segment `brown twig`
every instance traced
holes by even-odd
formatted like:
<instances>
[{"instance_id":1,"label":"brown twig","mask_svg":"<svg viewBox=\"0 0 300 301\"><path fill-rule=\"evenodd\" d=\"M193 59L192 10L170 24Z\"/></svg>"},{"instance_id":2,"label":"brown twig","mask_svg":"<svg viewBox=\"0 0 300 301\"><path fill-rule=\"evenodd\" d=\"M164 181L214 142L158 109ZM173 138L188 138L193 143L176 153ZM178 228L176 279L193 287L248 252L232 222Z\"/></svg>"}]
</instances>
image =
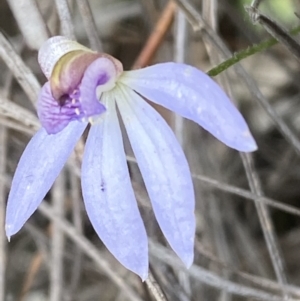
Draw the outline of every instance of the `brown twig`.
<instances>
[{"instance_id":1,"label":"brown twig","mask_svg":"<svg viewBox=\"0 0 300 301\"><path fill-rule=\"evenodd\" d=\"M176 5L173 1L169 1L161 15L153 31L147 41L140 54L133 65L132 69L138 69L147 66L151 61L162 42L172 23L174 15L176 9Z\"/></svg>"},{"instance_id":2,"label":"brown twig","mask_svg":"<svg viewBox=\"0 0 300 301\"><path fill-rule=\"evenodd\" d=\"M33 284L33 283L43 261L43 253L41 252L36 252L38 253L34 254L26 274L25 279L21 292L20 296L18 300L21 301L25 300L26 296Z\"/></svg>"},{"instance_id":3,"label":"brown twig","mask_svg":"<svg viewBox=\"0 0 300 301\"><path fill-rule=\"evenodd\" d=\"M162 43L164 38L166 35L172 24L176 10L177 5L171 0L170 0L165 7L151 34L138 57L134 63L132 67L133 70L145 67L150 64L155 54ZM170 112L160 106L155 104L151 104L164 118L169 124L172 124L173 115L169 113Z\"/></svg>"}]
</instances>

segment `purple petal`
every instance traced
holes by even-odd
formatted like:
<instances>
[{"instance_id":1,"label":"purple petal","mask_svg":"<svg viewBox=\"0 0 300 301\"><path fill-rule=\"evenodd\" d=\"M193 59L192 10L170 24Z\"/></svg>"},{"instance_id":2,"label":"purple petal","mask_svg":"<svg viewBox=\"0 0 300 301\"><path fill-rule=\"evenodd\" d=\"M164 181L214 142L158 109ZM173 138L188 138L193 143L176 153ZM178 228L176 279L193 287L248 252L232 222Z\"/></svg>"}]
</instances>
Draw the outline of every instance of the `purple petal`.
<instances>
[{"instance_id":1,"label":"purple petal","mask_svg":"<svg viewBox=\"0 0 300 301\"><path fill-rule=\"evenodd\" d=\"M256 150L257 146L251 134L245 121L242 116L223 91L211 78L201 71L188 65L172 63L164 63L134 71L124 72L124 74L119 80L136 91L144 97L173 111L184 117L192 120L200 125L225 144L237 150L247 152Z\"/></svg>"},{"instance_id":2,"label":"purple petal","mask_svg":"<svg viewBox=\"0 0 300 301\"><path fill-rule=\"evenodd\" d=\"M91 63L101 56L100 54L94 52L88 51L71 51L60 58L57 62L49 79L52 93L55 99L58 99L62 96L66 94L71 94L79 85L81 81L85 71Z\"/></svg>"},{"instance_id":3,"label":"purple petal","mask_svg":"<svg viewBox=\"0 0 300 301\"><path fill-rule=\"evenodd\" d=\"M58 101L54 99L51 92L50 84L48 81L42 88L38 97L37 110L38 116L40 120L42 125L46 130L48 134L55 134L61 131L73 120L82 118L81 107L79 103L71 103L71 99L67 105L61 105Z\"/></svg>"},{"instance_id":4,"label":"purple petal","mask_svg":"<svg viewBox=\"0 0 300 301\"><path fill-rule=\"evenodd\" d=\"M86 144L82 167L82 187L84 200L87 212L93 226L98 235L109 250L125 267L139 275L145 281L148 271L148 246L146 233L137 205L130 179L123 146L122 138L116 113L114 100L110 99L104 104L108 105L108 111L105 113L104 120L92 126Z\"/></svg>"},{"instance_id":5,"label":"purple petal","mask_svg":"<svg viewBox=\"0 0 300 301\"><path fill-rule=\"evenodd\" d=\"M117 102L125 127L151 200L154 212L162 231L173 249L188 267L192 264L194 243L195 227L194 207L195 207L193 186L190 171L184 154L174 134L160 115L136 93L123 85L120 85L121 92Z\"/></svg>"},{"instance_id":6,"label":"purple petal","mask_svg":"<svg viewBox=\"0 0 300 301\"><path fill-rule=\"evenodd\" d=\"M103 106L99 100L99 95L97 95L97 90L102 92L106 90L105 87L113 85L114 86L117 74L116 68L112 60L103 57L99 58L89 65L85 72L80 85L80 101L82 105L83 113L87 116L92 116L103 112Z\"/></svg>"},{"instance_id":7,"label":"purple petal","mask_svg":"<svg viewBox=\"0 0 300 301\"><path fill-rule=\"evenodd\" d=\"M61 132L55 135L48 135L44 128L40 129L30 141L23 153L16 169L8 199L6 214L6 234L8 238L19 231L24 224L37 208L51 187L71 153L76 143L82 134L86 126L84 123L72 122Z\"/></svg>"}]
</instances>

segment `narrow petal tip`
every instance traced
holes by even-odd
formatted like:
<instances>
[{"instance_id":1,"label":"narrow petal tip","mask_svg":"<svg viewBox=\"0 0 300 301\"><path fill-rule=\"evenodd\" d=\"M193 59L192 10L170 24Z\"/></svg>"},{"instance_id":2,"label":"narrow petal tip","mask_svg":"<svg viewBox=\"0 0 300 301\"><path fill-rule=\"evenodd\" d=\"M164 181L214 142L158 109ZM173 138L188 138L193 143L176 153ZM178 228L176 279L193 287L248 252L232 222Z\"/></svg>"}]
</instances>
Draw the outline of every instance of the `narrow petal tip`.
<instances>
[{"instance_id":1,"label":"narrow petal tip","mask_svg":"<svg viewBox=\"0 0 300 301\"><path fill-rule=\"evenodd\" d=\"M181 256L181 259L184 264L188 270L192 265L194 260L194 256L193 252L189 253L184 255L186 256Z\"/></svg>"},{"instance_id":2,"label":"narrow petal tip","mask_svg":"<svg viewBox=\"0 0 300 301\"><path fill-rule=\"evenodd\" d=\"M148 268L147 271L140 275L139 275L142 281L143 282L144 282L148 279L149 275L148 272Z\"/></svg>"},{"instance_id":3,"label":"narrow petal tip","mask_svg":"<svg viewBox=\"0 0 300 301\"><path fill-rule=\"evenodd\" d=\"M238 151L245 152L253 152L257 150L258 148L258 147L252 135L249 130L242 132L241 138L236 142L238 142L236 148Z\"/></svg>"},{"instance_id":4,"label":"narrow petal tip","mask_svg":"<svg viewBox=\"0 0 300 301\"><path fill-rule=\"evenodd\" d=\"M137 250L139 249L137 247L135 251L131 251L129 255L121 259L118 253L118 252L113 250L109 248L110 251L121 264L127 269L139 276L143 283L148 277L149 262L148 257L148 249ZM123 250L125 249L124 247Z\"/></svg>"},{"instance_id":5,"label":"narrow petal tip","mask_svg":"<svg viewBox=\"0 0 300 301\"><path fill-rule=\"evenodd\" d=\"M171 245L172 248L181 260L187 269L188 269L192 266L194 259L194 236L189 239L186 236L186 239L182 241L183 242L179 245L180 244L175 244ZM193 234L195 232L194 230Z\"/></svg>"},{"instance_id":6,"label":"narrow petal tip","mask_svg":"<svg viewBox=\"0 0 300 301\"><path fill-rule=\"evenodd\" d=\"M17 234L15 233L19 231L14 231L13 226L10 224L5 224L5 230L6 236L8 240L9 243L11 239L11 236L15 234Z\"/></svg>"},{"instance_id":7,"label":"narrow petal tip","mask_svg":"<svg viewBox=\"0 0 300 301\"><path fill-rule=\"evenodd\" d=\"M146 281L148 277L148 264L147 266L141 267L140 271L137 273L138 272L134 272L141 278L142 282Z\"/></svg>"},{"instance_id":8,"label":"narrow petal tip","mask_svg":"<svg viewBox=\"0 0 300 301\"><path fill-rule=\"evenodd\" d=\"M117 251L113 251L110 247L109 250L116 259L127 269L135 274L141 278L142 282L144 282L148 277L148 272L149 267L148 258L148 250L142 250L142 254L138 254L140 250L136 250L135 255L133 251L128 256L124 258L120 258L120 257Z\"/></svg>"}]
</instances>

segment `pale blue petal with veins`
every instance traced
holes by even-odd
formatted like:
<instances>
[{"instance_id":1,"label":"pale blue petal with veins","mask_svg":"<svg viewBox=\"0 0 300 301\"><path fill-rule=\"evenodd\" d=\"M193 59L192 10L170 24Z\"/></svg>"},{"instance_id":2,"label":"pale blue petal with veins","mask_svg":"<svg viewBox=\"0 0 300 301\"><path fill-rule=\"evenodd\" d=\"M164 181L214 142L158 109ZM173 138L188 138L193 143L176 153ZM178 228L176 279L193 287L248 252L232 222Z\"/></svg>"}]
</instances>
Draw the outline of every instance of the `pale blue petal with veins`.
<instances>
[{"instance_id":1,"label":"pale blue petal with veins","mask_svg":"<svg viewBox=\"0 0 300 301\"><path fill-rule=\"evenodd\" d=\"M207 75L194 67L183 64L171 63L162 63L138 70L124 72L119 81L133 89L146 98L173 111L182 116L192 120L197 123L225 144L233 148L243 152L255 151L258 148L243 117L229 99L220 87Z\"/></svg>"},{"instance_id":2,"label":"pale blue petal with veins","mask_svg":"<svg viewBox=\"0 0 300 301\"><path fill-rule=\"evenodd\" d=\"M157 112L138 95L133 91L127 87L120 84L121 93L116 96L119 109L132 147L145 183L152 205L157 220L163 233L171 246L183 261L188 268L193 263L195 227L195 219L194 212L195 204L193 186L191 175L186 158L174 134L165 121Z\"/></svg>"},{"instance_id":3,"label":"pale blue petal with veins","mask_svg":"<svg viewBox=\"0 0 300 301\"><path fill-rule=\"evenodd\" d=\"M109 99L105 97L104 103L107 107L107 111L105 119L91 128L86 144L82 165L82 188L85 206L90 220L95 230L106 246L123 265L134 272L140 275L143 280L147 279L148 269L148 247L147 236L138 208L131 183L124 150L121 132L118 121L114 99Z\"/></svg>"},{"instance_id":4,"label":"pale blue petal with veins","mask_svg":"<svg viewBox=\"0 0 300 301\"><path fill-rule=\"evenodd\" d=\"M18 232L27 220L37 208L53 184L86 127L87 123L72 122L61 132L55 135L48 135L46 131L42 128L36 133L27 146L18 164L12 183L11 189L9 194L6 212L6 235L9 237Z\"/></svg>"}]
</instances>

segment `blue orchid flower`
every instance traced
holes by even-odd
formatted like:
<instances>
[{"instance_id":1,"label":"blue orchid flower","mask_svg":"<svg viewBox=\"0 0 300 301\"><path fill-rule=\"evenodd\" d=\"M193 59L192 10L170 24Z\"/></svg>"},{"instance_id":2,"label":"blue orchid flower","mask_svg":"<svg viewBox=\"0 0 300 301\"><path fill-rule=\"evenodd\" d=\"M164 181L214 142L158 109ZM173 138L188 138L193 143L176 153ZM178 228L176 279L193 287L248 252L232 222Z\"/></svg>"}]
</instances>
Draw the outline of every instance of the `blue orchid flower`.
<instances>
[{"instance_id":1,"label":"blue orchid flower","mask_svg":"<svg viewBox=\"0 0 300 301\"><path fill-rule=\"evenodd\" d=\"M58 36L48 39L39 51L39 63L48 80L40 92L37 109L42 128L36 133L27 146L17 166L8 200L6 216L6 233L8 238L19 231L41 202L57 177L88 124L92 124L87 139L83 158L81 179L83 198L88 216L97 234L109 250L125 267L139 275L143 280L147 278L148 270L148 245L146 232L140 215L131 183L126 160L116 107L120 113L152 204L153 211L163 233L170 245L188 268L192 264L195 229L194 209L195 205L193 185L188 164L184 154L172 131L161 116L146 102L144 98L163 106L197 123L229 147L244 152L254 151L257 147L242 116L217 84L204 73L193 67L184 64L164 63L133 71L124 72L121 63L109 55L94 52L76 42Z\"/></svg>"}]
</instances>

